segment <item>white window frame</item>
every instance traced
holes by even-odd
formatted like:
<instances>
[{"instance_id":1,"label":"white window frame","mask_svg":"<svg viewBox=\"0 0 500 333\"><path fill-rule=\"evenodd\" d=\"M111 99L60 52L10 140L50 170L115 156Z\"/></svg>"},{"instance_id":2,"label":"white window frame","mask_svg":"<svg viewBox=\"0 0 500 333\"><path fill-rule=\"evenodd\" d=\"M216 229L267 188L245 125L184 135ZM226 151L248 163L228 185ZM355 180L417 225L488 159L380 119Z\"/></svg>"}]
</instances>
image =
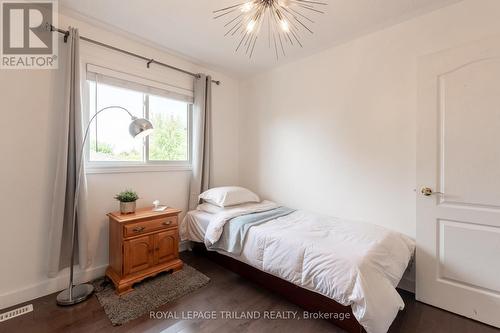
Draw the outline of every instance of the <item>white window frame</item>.
<instances>
[{"instance_id":1,"label":"white window frame","mask_svg":"<svg viewBox=\"0 0 500 333\"><path fill-rule=\"evenodd\" d=\"M149 159L149 136L144 139L143 147L144 161L90 161L90 140L87 139L86 146L84 150L85 164L85 173L90 174L121 173L142 172L188 171L192 169L193 120L193 103L185 102L187 106L188 120L187 151L188 161L153 161ZM88 126L90 118L90 86L86 77L81 81L84 81L83 98L83 108L84 124L85 128ZM143 104L143 113L145 118L149 120L149 96L154 94L143 92L144 99Z\"/></svg>"}]
</instances>

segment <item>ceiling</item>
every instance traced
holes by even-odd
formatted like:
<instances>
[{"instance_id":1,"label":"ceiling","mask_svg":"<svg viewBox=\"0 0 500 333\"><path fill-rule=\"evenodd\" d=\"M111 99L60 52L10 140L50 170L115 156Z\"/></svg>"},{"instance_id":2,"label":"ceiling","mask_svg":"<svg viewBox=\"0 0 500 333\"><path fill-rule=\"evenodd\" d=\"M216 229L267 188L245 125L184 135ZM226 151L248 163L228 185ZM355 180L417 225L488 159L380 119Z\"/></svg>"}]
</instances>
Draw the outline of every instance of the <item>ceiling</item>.
<instances>
[{"instance_id":1,"label":"ceiling","mask_svg":"<svg viewBox=\"0 0 500 333\"><path fill-rule=\"evenodd\" d=\"M214 20L212 11L241 2L242 0L66 0L59 0L63 12L72 13L98 21L127 32L204 64L237 77L244 77L318 52L332 46L353 38L414 17L462 0L322 0L328 3L325 14L312 14L315 23L311 26L314 34L303 34L302 42L303 48L298 47L288 48L286 57L276 60L274 50L269 49L265 40L260 40L251 59L243 53L235 53L237 40L225 37L224 21Z\"/></svg>"}]
</instances>

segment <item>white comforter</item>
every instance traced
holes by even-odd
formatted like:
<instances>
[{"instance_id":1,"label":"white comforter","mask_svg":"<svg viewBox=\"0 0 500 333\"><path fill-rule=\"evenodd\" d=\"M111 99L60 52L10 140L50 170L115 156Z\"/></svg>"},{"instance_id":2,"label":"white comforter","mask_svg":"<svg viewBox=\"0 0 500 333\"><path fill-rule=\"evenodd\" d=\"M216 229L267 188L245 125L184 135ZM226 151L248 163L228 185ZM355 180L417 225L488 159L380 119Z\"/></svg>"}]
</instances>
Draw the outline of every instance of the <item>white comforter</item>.
<instances>
[{"instance_id":1,"label":"white comforter","mask_svg":"<svg viewBox=\"0 0 500 333\"><path fill-rule=\"evenodd\" d=\"M387 331L400 309L404 309L404 303L395 288L399 282L411 258L415 246L413 240L403 235L372 224L348 221L318 215L302 211L297 211L291 214L251 228L247 235L241 255L236 258L261 270L286 280L304 288L314 291L331 298L343 305L351 305L354 315L368 333L382 333ZM224 223L233 217L257 211L262 211L264 206L274 204L268 202L238 210L214 214L205 233L205 244L215 243L221 235Z\"/></svg>"},{"instance_id":2,"label":"white comforter","mask_svg":"<svg viewBox=\"0 0 500 333\"><path fill-rule=\"evenodd\" d=\"M205 243L207 246L216 243L219 239L223 231L224 226L228 220L236 217L248 214L266 211L277 208L279 206L275 203L270 201L265 200L260 203L253 203L240 206L233 208L226 209L223 211L214 215L209 224L207 230L205 234Z\"/></svg>"}]
</instances>

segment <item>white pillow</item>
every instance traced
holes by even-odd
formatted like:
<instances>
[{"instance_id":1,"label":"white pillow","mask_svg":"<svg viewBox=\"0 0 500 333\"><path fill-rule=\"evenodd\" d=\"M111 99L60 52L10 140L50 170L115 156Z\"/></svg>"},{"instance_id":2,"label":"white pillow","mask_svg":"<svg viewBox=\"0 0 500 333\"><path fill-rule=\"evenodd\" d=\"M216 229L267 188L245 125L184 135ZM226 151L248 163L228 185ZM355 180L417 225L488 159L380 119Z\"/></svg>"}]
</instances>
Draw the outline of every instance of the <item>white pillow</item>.
<instances>
[{"instance_id":1,"label":"white pillow","mask_svg":"<svg viewBox=\"0 0 500 333\"><path fill-rule=\"evenodd\" d=\"M203 203L198 205L196 209L199 211L202 211L213 214L216 214L224 210L224 208L222 207L217 206L207 202L205 202Z\"/></svg>"},{"instance_id":2,"label":"white pillow","mask_svg":"<svg viewBox=\"0 0 500 333\"><path fill-rule=\"evenodd\" d=\"M219 187L210 189L200 194L199 198L207 202L220 207L225 207L244 203L253 202L260 202L260 198L256 194L245 188L236 186L227 186L225 187Z\"/></svg>"}]
</instances>

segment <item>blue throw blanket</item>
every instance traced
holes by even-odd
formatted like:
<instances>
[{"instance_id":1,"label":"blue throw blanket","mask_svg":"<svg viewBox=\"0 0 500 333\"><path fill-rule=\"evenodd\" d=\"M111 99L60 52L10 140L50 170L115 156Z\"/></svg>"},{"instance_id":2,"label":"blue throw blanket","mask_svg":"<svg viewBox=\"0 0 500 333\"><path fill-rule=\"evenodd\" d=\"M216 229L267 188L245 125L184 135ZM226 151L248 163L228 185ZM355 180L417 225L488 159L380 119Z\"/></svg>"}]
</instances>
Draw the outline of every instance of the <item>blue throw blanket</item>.
<instances>
[{"instance_id":1,"label":"blue throw blanket","mask_svg":"<svg viewBox=\"0 0 500 333\"><path fill-rule=\"evenodd\" d=\"M278 207L278 208L262 212L248 214L236 217L226 222L224 226L223 232L219 240L214 244L208 247L209 250L221 250L239 255L241 253L247 232L251 227L259 225L274 219L288 215L295 211L295 210L285 207Z\"/></svg>"}]
</instances>

